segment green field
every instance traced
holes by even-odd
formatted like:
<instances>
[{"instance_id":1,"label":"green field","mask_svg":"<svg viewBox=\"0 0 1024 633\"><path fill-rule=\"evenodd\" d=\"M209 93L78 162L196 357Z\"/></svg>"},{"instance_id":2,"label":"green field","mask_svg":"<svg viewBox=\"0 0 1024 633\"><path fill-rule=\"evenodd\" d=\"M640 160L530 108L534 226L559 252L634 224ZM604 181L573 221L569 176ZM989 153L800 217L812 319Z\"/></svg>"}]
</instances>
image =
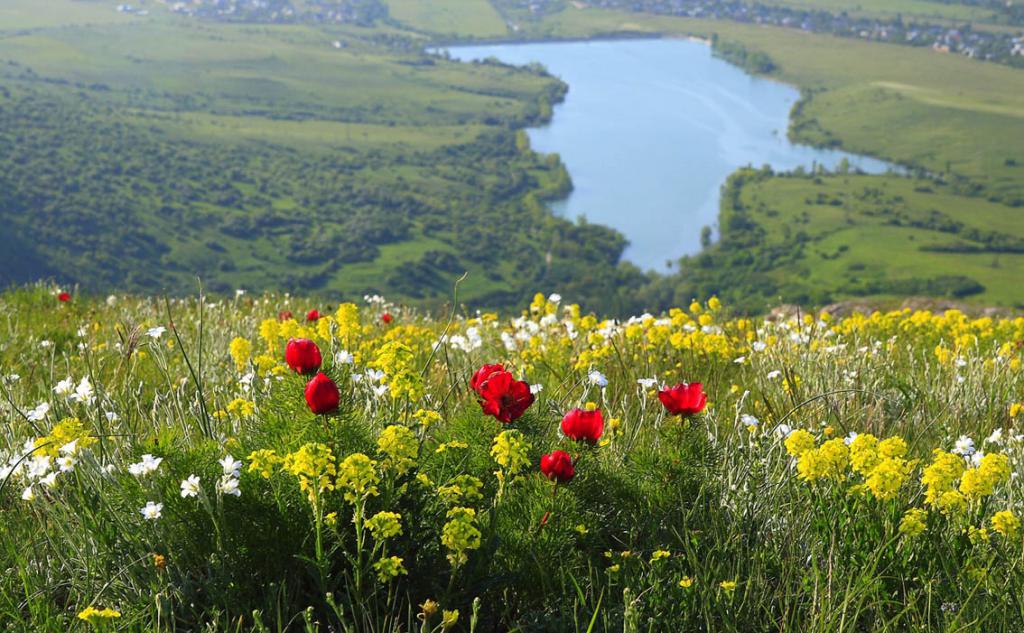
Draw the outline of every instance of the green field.
<instances>
[{"instance_id":1,"label":"green field","mask_svg":"<svg viewBox=\"0 0 1024 633\"><path fill-rule=\"evenodd\" d=\"M414 29L435 34L452 35L459 37L501 37L507 34L505 22L488 0L386 0L391 16L402 24Z\"/></svg>"},{"instance_id":2,"label":"green field","mask_svg":"<svg viewBox=\"0 0 1024 633\"><path fill-rule=\"evenodd\" d=\"M836 12L847 12L854 15L874 16L891 19L900 16L907 19L930 19L966 21L984 21L992 17L993 11L983 7L929 0L767 0L764 4L787 6L800 9L822 10Z\"/></svg>"}]
</instances>

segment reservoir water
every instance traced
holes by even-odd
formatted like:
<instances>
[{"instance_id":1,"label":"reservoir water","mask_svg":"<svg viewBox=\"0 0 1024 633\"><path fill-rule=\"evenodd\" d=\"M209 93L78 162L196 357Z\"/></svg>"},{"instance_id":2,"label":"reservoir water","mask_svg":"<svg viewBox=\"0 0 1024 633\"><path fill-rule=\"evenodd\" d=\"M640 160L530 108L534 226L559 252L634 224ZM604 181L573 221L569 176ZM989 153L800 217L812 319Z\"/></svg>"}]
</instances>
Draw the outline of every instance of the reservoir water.
<instances>
[{"instance_id":1,"label":"reservoir water","mask_svg":"<svg viewBox=\"0 0 1024 633\"><path fill-rule=\"evenodd\" d=\"M464 61L492 58L517 66L537 61L569 85L567 99L556 107L549 125L528 130L533 149L541 153L559 153L571 176L575 188L567 199L551 205L555 213L571 219L584 215L588 221L615 227L631 241L624 257L645 269L666 270L668 260L699 252L701 227L717 227L720 188L730 173L743 166L768 164L778 171L821 164L832 169L844 157L864 172L881 173L890 168L886 162L838 151L818 149L789 142L786 135L790 112L800 93L791 86L750 75L735 66L713 57L709 46L699 41L676 39L631 40L462 46L447 48L453 58Z\"/></svg>"}]
</instances>

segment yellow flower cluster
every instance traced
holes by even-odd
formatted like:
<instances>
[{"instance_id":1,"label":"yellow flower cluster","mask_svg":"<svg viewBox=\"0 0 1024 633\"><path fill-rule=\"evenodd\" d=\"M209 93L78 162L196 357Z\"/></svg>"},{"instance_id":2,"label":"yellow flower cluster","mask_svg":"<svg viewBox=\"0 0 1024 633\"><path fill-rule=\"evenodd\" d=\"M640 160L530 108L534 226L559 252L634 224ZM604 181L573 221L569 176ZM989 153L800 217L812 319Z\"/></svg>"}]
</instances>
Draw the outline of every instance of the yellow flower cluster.
<instances>
[{"instance_id":1,"label":"yellow flower cluster","mask_svg":"<svg viewBox=\"0 0 1024 633\"><path fill-rule=\"evenodd\" d=\"M1008 480L1010 476L1009 458L1003 454L986 454L976 468L971 468L964 472L961 479L959 489L970 501L993 494L995 486Z\"/></svg>"},{"instance_id":2,"label":"yellow flower cluster","mask_svg":"<svg viewBox=\"0 0 1024 633\"><path fill-rule=\"evenodd\" d=\"M473 508L459 507L454 507L447 512L447 521L443 527L441 539L442 544L448 551L447 557L453 566L458 566L468 561L468 552L480 548L482 534L476 526L476 512Z\"/></svg>"},{"instance_id":3,"label":"yellow flower cluster","mask_svg":"<svg viewBox=\"0 0 1024 633\"><path fill-rule=\"evenodd\" d=\"M1021 522L1011 511L1005 510L1004 511L996 512L991 519L992 526L995 531L1007 538L1012 538L1016 537L1020 530Z\"/></svg>"},{"instance_id":4,"label":"yellow flower cluster","mask_svg":"<svg viewBox=\"0 0 1024 633\"><path fill-rule=\"evenodd\" d=\"M231 342L229 346L229 352L235 364L236 368L239 373L244 372L248 366L252 351L252 344L248 339L240 337L236 337Z\"/></svg>"},{"instance_id":5,"label":"yellow flower cluster","mask_svg":"<svg viewBox=\"0 0 1024 633\"><path fill-rule=\"evenodd\" d=\"M871 434L860 434L850 443L850 459L852 470L865 477L865 485L875 498L882 500L890 500L896 497L900 489L909 477L913 464L904 459L908 449L906 442L901 437L891 437L881 441Z\"/></svg>"},{"instance_id":6,"label":"yellow flower cluster","mask_svg":"<svg viewBox=\"0 0 1024 633\"><path fill-rule=\"evenodd\" d=\"M912 508L905 513L901 521L899 528L899 532L911 538L918 536L926 530L927 511L919 508Z\"/></svg>"},{"instance_id":7,"label":"yellow flower cluster","mask_svg":"<svg viewBox=\"0 0 1024 633\"><path fill-rule=\"evenodd\" d=\"M281 467L283 460L275 451L267 449L261 449L251 453L248 457L249 465L248 472L253 473L257 473L263 478L268 479Z\"/></svg>"},{"instance_id":8,"label":"yellow flower cluster","mask_svg":"<svg viewBox=\"0 0 1024 633\"><path fill-rule=\"evenodd\" d=\"M797 468L800 477L807 481L812 482L822 479L840 480L844 478L849 461L850 451L842 439L837 438L824 442L819 448L811 448L802 452L798 459Z\"/></svg>"},{"instance_id":9,"label":"yellow flower cluster","mask_svg":"<svg viewBox=\"0 0 1024 633\"><path fill-rule=\"evenodd\" d=\"M333 451L323 443L307 443L294 452L285 456L282 462L282 469L298 478L301 490L309 495L311 502L315 502L320 493L333 490L335 486L334 477L337 472Z\"/></svg>"},{"instance_id":10,"label":"yellow flower cluster","mask_svg":"<svg viewBox=\"0 0 1024 633\"><path fill-rule=\"evenodd\" d=\"M378 494L377 485L380 481L376 468L378 462L361 453L355 453L347 457L341 464L338 471L337 486L344 491L344 497L350 504Z\"/></svg>"},{"instance_id":11,"label":"yellow flower cluster","mask_svg":"<svg viewBox=\"0 0 1024 633\"><path fill-rule=\"evenodd\" d=\"M77 618L91 624L100 624L121 617L121 613L119 611L109 608L98 609L94 607L90 606L78 613Z\"/></svg>"},{"instance_id":12,"label":"yellow flower cluster","mask_svg":"<svg viewBox=\"0 0 1024 633\"><path fill-rule=\"evenodd\" d=\"M394 578L400 575L406 575L407 571L404 566L402 558L397 556L390 556L381 559L374 563L373 567L377 574L378 579L381 583L385 583Z\"/></svg>"},{"instance_id":13,"label":"yellow flower cluster","mask_svg":"<svg viewBox=\"0 0 1024 633\"><path fill-rule=\"evenodd\" d=\"M394 512L381 511L366 521L366 526L370 531L375 540L379 541L402 534L401 515Z\"/></svg>"},{"instance_id":14,"label":"yellow flower cluster","mask_svg":"<svg viewBox=\"0 0 1024 633\"><path fill-rule=\"evenodd\" d=\"M961 493L956 490L957 482L966 469L963 459L957 455L938 449L934 450L932 463L923 470L921 482L925 489L925 502L929 505L949 514L957 514L962 510L966 509L966 501Z\"/></svg>"},{"instance_id":15,"label":"yellow flower cluster","mask_svg":"<svg viewBox=\"0 0 1024 633\"><path fill-rule=\"evenodd\" d=\"M447 503L451 505L459 504L472 503L483 499L482 491L483 483L479 478L466 474L462 474L453 478L449 484L438 487L437 491L439 496Z\"/></svg>"},{"instance_id":16,"label":"yellow flower cluster","mask_svg":"<svg viewBox=\"0 0 1024 633\"><path fill-rule=\"evenodd\" d=\"M377 350L375 360L369 364L385 373L384 381L388 386L391 397L396 400L406 398L416 402L425 394L425 381L420 370L415 364L415 353L410 346L399 340L393 340L384 344Z\"/></svg>"},{"instance_id":17,"label":"yellow flower cluster","mask_svg":"<svg viewBox=\"0 0 1024 633\"><path fill-rule=\"evenodd\" d=\"M401 475L409 471L415 463L419 450L419 443L414 433L407 427L396 425L392 425L385 428L380 435L377 442L379 452L385 456L382 467L394 470L396 474Z\"/></svg>"},{"instance_id":18,"label":"yellow flower cluster","mask_svg":"<svg viewBox=\"0 0 1024 633\"><path fill-rule=\"evenodd\" d=\"M531 463L528 454L531 447L523 437L522 433L516 430L505 430L498 434L494 439L491 451L491 456L499 466L499 470L495 472L500 484L522 472Z\"/></svg>"},{"instance_id":19,"label":"yellow flower cluster","mask_svg":"<svg viewBox=\"0 0 1024 633\"><path fill-rule=\"evenodd\" d=\"M253 402L242 398L236 398L227 405L227 412L240 417L251 417L255 412L255 406Z\"/></svg>"},{"instance_id":20,"label":"yellow flower cluster","mask_svg":"<svg viewBox=\"0 0 1024 633\"><path fill-rule=\"evenodd\" d=\"M36 438L33 446L38 449L37 454L43 454L53 457L58 457L61 448L73 443L77 450L85 449L93 445L98 441L78 418L71 417L63 419L53 427L48 435Z\"/></svg>"}]
</instances>

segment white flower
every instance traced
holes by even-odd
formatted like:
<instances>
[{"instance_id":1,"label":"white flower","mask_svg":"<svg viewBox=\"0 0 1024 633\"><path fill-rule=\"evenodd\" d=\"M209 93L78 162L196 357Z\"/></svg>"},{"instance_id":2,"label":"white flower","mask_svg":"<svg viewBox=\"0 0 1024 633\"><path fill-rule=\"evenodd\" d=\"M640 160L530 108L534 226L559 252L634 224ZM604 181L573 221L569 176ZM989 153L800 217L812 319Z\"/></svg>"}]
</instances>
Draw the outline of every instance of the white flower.
<instances>
[{"instance_id":1,"label":"white flower","mask_svg":"<svg viewBox=\"0 0 1024 633\"><path fill-rule=\"evenodd\" d=\"M953 453L966 457L970 456L976 451L974 441L969 437L961 435L955 443Z\"/></svg>"},{"instance_id":2,"label":"white flower","mask_svg":"<svg viewBox=\"0 0 1024 633\"><path fill-rule=\"evenodd\" d=\"M116 295L109 295L106 299L106 304L111 307L115 305L117 301L117 299Z\"/></svg>"},{"instance_id":3,"label":"white flower","mask_svg":"<svg viewBox=\"0 0 1024 633\"><path fill-rule=\"evenodd\" d=\"M157 326L147 330L147 335L154 339L158 339L166 332L166 328L163 326Z\"/></svg>"},{"instance_id":4,"label":"white flower","mask_svg":"<svg viewBox=\"0 0 1024 633\"><path fill-rule=\"evenodd\" d=\"M786 438L793 432L792 428L787 424L784 423L779 425L775 428L774 433L777 437Z\"/></svg>"},{"instance_id":5,"label":"white flower","mask_svg":"<svg viewBox=\"0 0 1024 633\"><path fill-rule=\"evenodd\" d=\"M119 420L119 415L115 412L111 411L106 411L104 415L107 421L112 422Z\"/></svg>"},{"instance_id":6,"label":"white flower","mask_svg":"<svg viewBox=\"0 0 1024 633\"><path fill-rule=\"evenodd\" d=\"M31 421L35 422L43 420L50 410L50 404L46 402L42 402L33 409L26 413L26 417Z\"/></svg>"},{"instance_id":7,"label":"white flower","mask_svg":"<svg viewBox=\"0 0 1024 633\"><path fill-rule=\"evenodd\" d=\"M343 350L336 353L334 357L335 363L340 365L343 364L353 364L354 358L352 354L345 350Z\"/></svg>"},{"instance_id":8,"label":"white flower","mask_svg":"<svg viewBox=\"0 0 1024 633\"><path fill-rule=\"evenodd\" d=\"M240 477L240 470L243 464L239 461L235 459L229 454L222 458L219 462L221 465L225 476Z\"/></svg>"},{"instance_id":9,"label":"white flower","mask_svg":"<svg viewBox=\"0 0 1024 633\"><path fill-rule=\"evenodd\" d=\"M39 479L45 476L51 470L51 459L47 454L33 456L26 464L26 470L27 474L30 479Z\"/></svg>"},{"instance_id":10,"label":"white flower","mask_svg":"<svg viewBox=\"0 0 1024 633\"><path fill-rule=\"evenodd\" d=\"M530 390L531 394L535 395L540 393L543 389L544 388L543 384L533 384L531 385L530 386Z\"/></svg>"},{"instance_id":11,"label":"white flower","mask_svg":"<svg viewBox=\"0 0 1024 633\"><path fill-rule=\"evenodd\" d=\"M27 486L23 491L21 496L22 500L27 501L33 501L35 497L34 492L32 486Z\"/></svg>"},{"instance_id":12,"label":"white flower","mask_svg":"<svg viewBox=\"0 0 1024 633\"><path fill-rule=\"evenodd\" d=\"M182 498L197 497L200 490L200 478L193 474L181 482L180 486L181 490L180 493Z\"/></svg>"},{"instance_id":13,"label":"white flower","mask_svg":"<svg viewBox=\"0 0 1024 633\"><path fill-rule=\"evenodd\" d=\"M154 521L161 518L163 505L162 503L156 503L150 500L144 507L140 509L140 514L147 520Z\"/></svg>"},{"instance_id":14,"label":"white flower","mask_svg":"<svg viewBox=\"0 0 1024 633\"><path fill-rule=\"evenodd\" d=\"M7 376L6 376L5 380L10 383L12 383L16 382L20 380L20 375L15 373L12 373Z\"/></svg>"},{"instance_id":15,"label":"white flower","mask_svg":"<svg viewBox=\"0 0 1024 633\"><path fill-rule=\"evenodd\" d=\"M646 389L650 389L654 387L658 384L658 380L655 378L642 378L637 380L637 382L642 388Z\"/></svg>"},{"instance_id":16,"label":"white flower","mask_svg":"<svg viewBox=\"0 0 1024 633\"><path fill-rule=\"evenodd\" d=\"M999 445L1003 443L1003 431L1001 428L997 428L986 438L985 442Z\"/></svg>"},{"instance_id":17,"label":"white flower","mask_svg":"<svg viewBox=\"0 0 1024 633\"><path fill-rule=\"evenodd\" d=\"M743 364L747 361L745 356L741 356L737 358L732 361L736 364Z\"/></svg>"},{"instance_id":18,"label":"white flower","mask_svg":"<svg viewBox=\"0 0 1024 633\"><path fill-rule=\"evenodd\" d=\"M367 369L366 374L366 378L374 382L379 382L387 376L384 371L373 369Z\"/></svg>"},{"instance_id":19,"label":"white flower","mask_svg":"<svg viewBox=\"0 0 1024 633\"><path fill-rule=\"evenodd\" d=\"M137 477L145 476L157 470L163 460L150 454L144 454L141 461L137 463L131 464L128 466L129 473Z\"/></svg>"},{"instance_id":20,"label":"white flower","mask_svg":"<svg viewBox=\"0 0 1024 633\"><path fill-rule=\"evenodd\" d=\"M52 489L56 487L56 480L58 474L55 472L51 472L39 481L48 488Z\"/></svg>"},{"instance_id":21,"label":"white flower","mask_svg":"<svg viewBox=\"0 0 1024 633\"><path fill-rule=\"evenodd\" d=\"M53 346L53 342L48 340L44 340L40 341L40 347L44 349L47 349Z\"/></svg>"},{"instance_id":22,"label":"white flower","mask_svg":"<svg viewBox=\"0 0 1024 633\"><path fill-rule=\"evenodd\" d=\"M974 453L970 456L970 460L972 464L972 466L977 467L979 466L984 456L984 452L979 450Z\"/></svg>"},{"instance_id":23,"label":"white flower","mask_svg":"<svg viewBox=\"0 0 1024 633\"><path fill-rule=\"evenodd\" d=\"M59 452L65 455L73 455L77 453L78 449L78 440L76 439L65 444L59 448Z\"/></svg>"},{"instance_id":24,"label":"white flower","mask_svg":"<svg viewBox=\"0 0 1024 633\"><path fill-rule=\"evenodd\" d=\"M844 440L844 442L847 446L851 445L854 440L858 437L858 433L851 431L848 435Z\"/></svg>"},{"instance_id":25,"label":"white flower","mask_svg":"<svg viewBox=\"0 0 1024 633\"><path fill-rule=\"evenodd\" d=\"M247 292L243 289L236 289L235 294L236 292L236 297L240 297L244 295Z\"/></svg>"},{"instance_id":26,"label":"white flower","mask_svg":"<svg viewBox=\"0 0 1024 633\"><path fill-rule=\"evenodd\" d=\"M238 497L242 496L239 486L239 479L226 475L220 479L217 484L217 489L221 494L228 495L232 495Z\"/></svg>"},{"instance_id":27,"label":"white flower","mask_svg":"<svg viewBox=\"0 0 1024 633\"><path fill-rule=\"evenodd\" d=\"M75 388L73 379L70 376L60 381L53 389L54 393L60 396L69 396L74 392Z\"/></svg>"},{"instance_id":28,"label":"white flower","mask_svg":"<svg viewBox=\"0 0 1024 633\"><path fill-rule=\"evenodd\" d=\"M84 376L75 389L73 399L80 403L91 405L95 399L93 388L88 378Z\"/></svg>"},{"instance_id":29,"label":"white flower","mask_svg":"<svg viewBox=\"0 0 1024 633\"><path fill-rule=\"evenodd\" d=\"M596 370L592 370L588 375L588 379L590 383L596 386L603 388L608 385L608 379L601 372Z\"/></svg>"},{"instance_id":30,"label":"white flower","mask_svg":"<svg viewBox=\"0 0 1024 633\"><path fill-rule=\"evenodd\" d=\"M759 420L755 416L748 414L743 414L739 417L742 424L749 428L755 428L760 424Z\"/></svg>"},{"instance_id":31,"label":"white flower","mask_svg":"<svg viewBox=\"0 0 1024 633\"><path fill-rule=\"evenodd\" d=\"M376 397L381 397L388 392L388 384L382 384L377 386L373 387L373 391Z\"/></svg>"},{"instance_id":32,"label":"white flower","mask_svg":"<svg viewBox=\"0 0 1024 633\"><path fill-rule=\"evenodd\" d=\"M770 379L775 379L781 376L782 374L781 370L773 370L767 374L767 378Z\"/></svg>"},{"instance_id":33,"label":"white flower","mask_svg":"<svg viewBox=\"0 0 1024 633\"><path fill-rule=\"evenodd\" d=\"M561 294L555 293L549 294L548 300L550 303L557 304L561 302L562 298Z\"/></svg>"},{"instance_id":34,"label":"white flower","mask_svg":"<svg viewBox=\"0 0 1024 633\"><path fill-rule=\"evenodd\" d=\"M68 455L61 457L57 458L56 462L59 467L60 472L71 472L74 468L76 461L74 457Z\"/></svg>"}]
</instances>

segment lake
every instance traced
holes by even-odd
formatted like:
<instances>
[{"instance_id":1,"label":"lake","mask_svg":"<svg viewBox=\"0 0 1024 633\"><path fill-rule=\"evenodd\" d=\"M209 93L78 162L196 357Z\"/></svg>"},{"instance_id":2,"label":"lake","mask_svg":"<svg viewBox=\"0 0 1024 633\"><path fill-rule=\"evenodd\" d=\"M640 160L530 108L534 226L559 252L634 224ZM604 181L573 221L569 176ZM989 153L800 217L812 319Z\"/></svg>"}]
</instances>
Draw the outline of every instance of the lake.
<instances>
[{"instance_id":1,"label":"lake","mask_svg":"<svg viewBox=\"0 0 1024 633\"><path fill-rule=\"evenodd\" d=\"M624 257L645 269L666 270L668 261L699 251L702 226L717 227L720 188L730 174L741 166L770 164L777 171L822 164L832 169L844 157L861 170L878 174L888 169L888 163L867 157L791 143L786 136L791 108L800 96L794 87L752 75L711 55L710 46L698 41L678 39L630 40L461 46L447 48L453 58L464 61L492 58L517 66L537 61L570 86L566 100L555 107L551 124L528 130L533 148L540 153L559 153L572 178L575 188L567 199L550 205L555 213L573 219L579 216L619 229L631 242Z\"/></svg>"}]
</instances>

